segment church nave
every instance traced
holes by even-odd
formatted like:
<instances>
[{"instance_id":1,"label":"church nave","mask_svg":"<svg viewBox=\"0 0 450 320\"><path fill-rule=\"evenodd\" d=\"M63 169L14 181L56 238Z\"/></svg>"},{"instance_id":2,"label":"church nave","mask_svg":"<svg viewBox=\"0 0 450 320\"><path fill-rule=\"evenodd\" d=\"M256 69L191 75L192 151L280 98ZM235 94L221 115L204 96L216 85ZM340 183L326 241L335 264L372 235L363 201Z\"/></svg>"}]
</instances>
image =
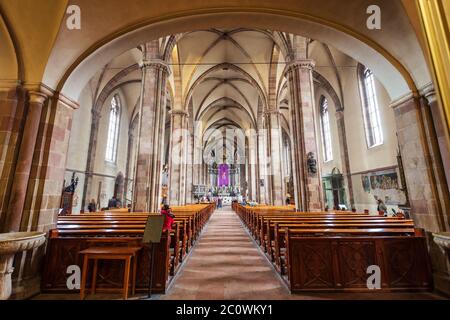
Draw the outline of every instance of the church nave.
<instances>
[{"instance_id":1,"label":"church nave","mask_svg":"<svg viewBox=\"0 0 450 320\"><path fill-rule=\"evenodd\" d=\"M217 0L171 0L165 6L156 0L0 0L0 300L85 300L145 299L150 286L153 300L230 300L389 299L432 299L450 296L450 84L450 0L264 0L229 1Z\"/></svg>"},{"instance_id":2,"label":"church nave","mask_svg":"<svg viewBox=\"0 0 450 320\"><path fill-rule=\"evenodd\" d=\"M161 299L179 300L207 299L222 300L251 299L261 300L289 299L289 291L277 277L271 266L260 252L242 225L237 216L228 206L217 210L212 216L191 254L166 295Z\"/></svg>"}]
</instances>

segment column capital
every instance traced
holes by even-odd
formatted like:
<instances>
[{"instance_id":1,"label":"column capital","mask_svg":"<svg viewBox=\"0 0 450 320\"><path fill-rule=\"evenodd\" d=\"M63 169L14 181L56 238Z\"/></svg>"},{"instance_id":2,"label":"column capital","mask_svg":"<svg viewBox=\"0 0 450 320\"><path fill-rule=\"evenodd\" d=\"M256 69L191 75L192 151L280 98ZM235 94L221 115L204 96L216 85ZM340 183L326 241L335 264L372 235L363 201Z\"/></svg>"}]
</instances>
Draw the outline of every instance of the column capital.
<instances>
[{"instance_id":1,"label":"column capital","mask_svg":"<svg viewBox=\"0 0 450 320\"><path fill-rule=\"evenodd\" d=\"M165 61L161 59L145 59L139 62L139 67L143 70L147 69L148 68L152 68L159 69L165 72L169 75L170 73L170 68L166 61Z\"/></svg>"},{"instance_id":2,"label":"column capital","mask_svg":"<svg viewBox=\"0 0 450 320\"><path fill-rule=\"evenodd\" d=\"M30 91L28 92L29 96L29 102L32 103L41 104L41 105L45 103L49 96L42 92L38 91Z\"/></svg>"},{"instance_id":3,"label":"column capital","mask_svg":"<svg viewBox=\"0 0 450 320\"><path fill-rule=\"evenodd\" d=\"M337 111L336 109L335 115L338 120L341 119L345 118L344 117L344 109L338 109Z\"/></svg>"},{"instance_id":4,"label":"column capital","mask_svg":"<svg viewBox=\"0 0 450 320\"><path fill-rule=\"evenodd\" d=\"M423 87L419 90L420 95L421 95L427 100L428 104L436 103L438 100L437 93L434 87L433 83L429 83L429 84Z\"/></svg>"},{"instance_id":5,"label":"column capital","mask_svg":"<svg viewBox=\"0 0 450 320\"><path fill-rule=\"evenodd\" d=\"M18 80L0 80L0 92L6 91L10 91L15 89L20 86L21 86L21 82Z\"/></svg>"},{"instance_id":6,"label":"column capital","mask_svg":"<svg viewBox=\"0 0 450 320\"><path fill-rule=\"evenodd\" d=\"M79 104L62 94L62 93L59 92L54 95L54 98L58 100L58 103L60 103L64 105L66 107L75 110L79 109Z\"/></svg>"},{"instance_id":7,"label":"column capital","mask_svg":"<svg viewBox=\"0 0 450 320\"><path fill-rule=\"evenodd\" d=\"M300 69L304 69L313 70L315 66L315 61L311 59L298 59L300 60L295 60L288 63L286 67L286 70Z\"/></svg>"},{"instance_id":8,"label":"column capital","mask_svg":"<svg viewBox=\"0 0 450 320\"><path fill-rule=\"evenodd\" d=\"M409 92L409 93L397 99L392 101L389 106L394 110L406 104L406 103L410 103L410 102L418 99L419 98L416 93L415 95L413 92Z\"/></svg>"},{"instance_id":9,"label":"column capital","mask_svg":"<svg viewBox=\"0 0 450 320\"><path fill-rule=\"evenodd\" d=\"M54 94L54 90L41 83L27 83L23 86L28 92L29 98L29 102L32 103L43 104L48 98L53 96Z\"/></svg>"},{"instance_id":10,"label":"column capital","mask_svg":"<svg viewBox=\"0 0 450 320\"><path fill-rule=\"evenodd\" d=\"M269 109L271 110L266 110L262 113L265 115L280 115L281 113L282 112L278 109Z\"/></svg>"},{"instance_id":11,"label":"column capital","mask_svg":"<svg viewBox=\"0 0 450 320\"><path fill-rule=\"evenodd\" d=\"M189 113L183 110L178 109L174 109L169 111L169 114L173 116L177 115L189 117L190 116Z\"/></svg>"}]
</instances>

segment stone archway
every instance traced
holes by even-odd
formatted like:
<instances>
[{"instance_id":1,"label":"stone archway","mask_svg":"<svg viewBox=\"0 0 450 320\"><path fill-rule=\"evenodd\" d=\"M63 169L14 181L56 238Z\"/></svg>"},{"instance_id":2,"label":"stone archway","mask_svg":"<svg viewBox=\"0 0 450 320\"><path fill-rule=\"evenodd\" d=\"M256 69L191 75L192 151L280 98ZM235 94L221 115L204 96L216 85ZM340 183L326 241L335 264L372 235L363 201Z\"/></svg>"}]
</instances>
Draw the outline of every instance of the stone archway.
<instances>
[{"instance_id":1,"label":"stone archway","mask_svg":"<svg viewBox=\"0 0 450 320\"><path fill-rule=\"evenodd\" d=\"M279 30L303 36L311 37L333 46L371 68L380 80L390 91L389 93L392 99L397 99L409 92L417 92L417 87L406 67L395 57L374 41L341 26L334 26L325 20L318 21L312 17L289 14L283 11L275 13L259 9L254 10L230 11L224 10L220 13L201 14L197 12L184 13L183 18L173 19L166 17L160 21L151 21L116 33L114 41L108 36L100 43L95 44L90 48L70 66L65 74L53 85L62 93L75 101L82 87L93 74L93 66L103 65L113 57L152 38L156 38L171 34L206 28L213 26L219 28L231 28L237 25L249 28ZM328 32L323 32L325 28Z\"/></svg>"}]
</instances>

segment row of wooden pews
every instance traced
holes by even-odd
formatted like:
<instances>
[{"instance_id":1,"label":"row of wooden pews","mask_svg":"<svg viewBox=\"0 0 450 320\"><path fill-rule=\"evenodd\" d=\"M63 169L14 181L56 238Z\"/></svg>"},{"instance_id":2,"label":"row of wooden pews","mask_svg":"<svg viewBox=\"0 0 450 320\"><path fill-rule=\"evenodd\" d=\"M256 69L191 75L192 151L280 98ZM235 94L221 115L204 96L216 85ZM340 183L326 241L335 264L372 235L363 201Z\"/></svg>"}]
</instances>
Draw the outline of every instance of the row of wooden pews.
<instances>
[{"instance_id":1,"label":"row of wooden pews","mask_svg":"<svg viewBox=\"0 0 450 320\"><path fill-rule=\"evenodd\" d=\"M81 269L82 263L82 257L79 252L90 247L113 246L141 247L144 230L149 215L158 215L158 213L129 212L117 210L59 217L56 229L50 231L45 260L41 288L43 292L68 292L67 280L69 276L67 272L69 266L78 265ZM153 270L153 285L152 289L154 293L165 293L167 286L177 271L181 263L194 244L204 226L215 209L215 204L195 204L171 208L176 217L171 231L163 233L161 242L155 245L155 250ZM99 291L120 291L122 287L123 271L124 266L117 262L105 261L100 261L98 267L97 287ZM139 251L136 284L136 291L144 291L148 289L151 264L149 248L144 247ZM93 278L88 273L88 279ZM87 286L91 286L88 281Z\"/></svg>"},{"instance_id":2,"label":"row of wooden pews","mask_svg":"<svg viewBox=\"0 0 450 320\"><path fill-rule=\"evenodd\" d=\"M381 271L381 290L391 291L432 290L432 282L430 262L423 229L415 228L413 220L403 218L376 216L343 211L331 212L296 212L293 206L267 206L247 207L233 202L233 208L272 263L293 292L314 291L368 291L367 281L369 277L368 270L369 266L379 266Z\"/></svg>"}]
</instances>

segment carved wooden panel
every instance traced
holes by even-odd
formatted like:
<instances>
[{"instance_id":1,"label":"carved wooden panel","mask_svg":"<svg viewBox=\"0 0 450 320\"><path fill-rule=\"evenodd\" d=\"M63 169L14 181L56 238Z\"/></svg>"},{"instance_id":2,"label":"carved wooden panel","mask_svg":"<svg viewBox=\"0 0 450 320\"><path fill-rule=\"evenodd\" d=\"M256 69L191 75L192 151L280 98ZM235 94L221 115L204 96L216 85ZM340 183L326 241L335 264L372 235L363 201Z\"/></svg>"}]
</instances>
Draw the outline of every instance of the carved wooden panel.
<instances>
[{"instance_id":1,"label":"carved wooden panel","mask_svg":"<svg viewBox=\"0 0 450 320\"><path fill-rule=\"evenodd\" d=\"M378 265L381 270L381 283L382 289L395 290L430 290L432 286L431 267L424 237L348 237L324 238L296 237L289 237L287 244L290 288L292 292L311 291L342 291L349 290L368 291L367 284L368 277L367 268L372 265Z\"/></svg>"},{"instance_id":2,"label":"carved wooden panel","mask_svg":"<svg viewBox=\"0 0 450 320\"><path fill-rule=\"evenodd\" d=\"M367 288L367 268L371 265L375 265L375 257L376 255L374 241L339 241L337 256L339 261L340 277L344 288Z\"/></svg>"},{"instance_id":3,"label":"carved wooden panel","mask_svg":"<svg viewBox=\"0 0 450 320\"><path fill-rule=\"evenodd\" d=\"M427 252L425 241L420 241L420 238L412 238L408 241L404 241L400 239L387 239L384 243L384 249L386 260L386 267L388 271L389 283L389 287L400 288L418 288L431 285L432 280L430 274L431 275L429 258Z\"/></svg>"},{"instance_id":4,"label":"carved wooden panel","mask_svg":"<svg viewBox=\"0 0 450 320\"><path fill-rule=\"evenodd\" d=\"M325 288L334 286L334 280L331 267L332 263L332 258L330 242L326 241L316 241L312 242L302 241L295 241L292 245L291 255L289 258L289 262L294 271L291 275L291 286L294 288Z\"/></svg>"},{"instance_id":5,"label":"carved wooden panel","mask_svg":"<svg viewBox=\"0 0 450 320\"><path fill-rule=\"evenodd\" d=\"M68 291L66 282L69 275L65 272L70 265L78 265L81 269L83 261L83 257L77 253L92 246L141 246L141 238L100 238L53 238L49 240L44 267L42 282L42 291ZM153 288L154 292L164 293L168 279L169 247L169 239L163 237L160 244L156 244L155 251L154 276L154 283ZM123 284L123 272L124 264L118 261L99 261L97 283L97 288L120 289ZM139 253L138 257L136 289L147 289L149 283L150 261L150 253L149 249L144 247ZM88 276L87 287L89 287L92 276L92 271L93 267L91 266Z\"/></svg>"}]
</instances>

